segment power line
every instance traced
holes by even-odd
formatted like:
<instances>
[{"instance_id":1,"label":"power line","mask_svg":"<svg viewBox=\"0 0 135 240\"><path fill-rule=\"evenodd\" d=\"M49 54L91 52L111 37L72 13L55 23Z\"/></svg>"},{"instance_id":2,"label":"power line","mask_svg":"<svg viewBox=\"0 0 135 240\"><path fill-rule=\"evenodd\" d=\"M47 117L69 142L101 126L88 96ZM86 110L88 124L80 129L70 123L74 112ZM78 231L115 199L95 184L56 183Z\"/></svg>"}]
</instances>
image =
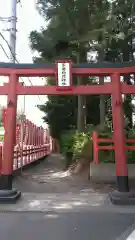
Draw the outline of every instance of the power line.
<instances>
[{"instance_id":1,"label":"power line","mask_svg":"<svg viewBox=\"0 0 135 240\"><path fill-rule=\"evenodd\" d=\"M0 35L2 38L6 43L10 51L10 52L15 59L16 63L17 62L15 57L10 46L8 42L2 33L0 31ZM9 57L8 59L10 59Z\"/></svg>"},{"instance_id":2,"label":"power line","mask_svg":"<svg viewBox=\"0 0 135 240\"><path fill-rule=\"evenodd\" d=\"M19 64L19 62L16 57L13 53L11 47L8 42L5 38L3 34L0 32L0 35L2 38L6 43L10 51L10 52L17 63ZM31 85L33 85L30 79L28 78L29 81ZM9 57L8 58L9 60Z\"/></svg>"},{"instance_id":3,"label":"power line","mask_svg":"<svg viewBox=\"0 0 135 240\"><path fill-rule=\"evenodd\" d=\"M12 62L16 62L19 63L19 62L16 57L16 50L15 52L16 44L16 23L17 19L16 14L16 7L17 3L20 3L21 6L21 0L11 0L12 4L11 13L11 17L7 18L3 17L0 16L1 21L5 21L5 20L9 22L11 22L10 31L10 45L8 42L5 38L1 32L0 31L0 35L2 38L6 43L10 51L11 55L11 59L10 59ZM28 78L27 78L30 84L33 86L33 85L30 79ZM38 99L41 101L40 97L41 96L37 95ZM23 82L25 81L21 78ZM6 57L7 55L5 51ZM9 59L9 57L7 58Z\"/></svg>"},{"instance_id":4,"label":"power line","mask_svg":"<svg viewBox=\"0 0 135 240\"><path fill-rule=\"evenodd\" d=\"M9 59L9 57L4 48L1 43L0 46L2 49L7 58Z\"/></svg>"},{"instance_id":5,"label":"power line","mask_svg":"<svg viewBox=\"0 0 135 240\"><path fill-rule=\"evenodd\" d=\"M2 38L6 43L10 51L10 52L12 55L16 63L17 62L19 65L19 62L16 57L13 53L11 48L8 42L2 33L0 31L0 35ZM33 85L30 79L28 77L28 80L31 85L32 87ZM6 55L8 59L10 59L6 52L5 52L5 56ZM41 96L37 95L40 101L41 101L40 97ZM24 83L25 84L24 80L21 78ZM5 49L3 50L5 51Z\"/></svg>"}]
</instances>

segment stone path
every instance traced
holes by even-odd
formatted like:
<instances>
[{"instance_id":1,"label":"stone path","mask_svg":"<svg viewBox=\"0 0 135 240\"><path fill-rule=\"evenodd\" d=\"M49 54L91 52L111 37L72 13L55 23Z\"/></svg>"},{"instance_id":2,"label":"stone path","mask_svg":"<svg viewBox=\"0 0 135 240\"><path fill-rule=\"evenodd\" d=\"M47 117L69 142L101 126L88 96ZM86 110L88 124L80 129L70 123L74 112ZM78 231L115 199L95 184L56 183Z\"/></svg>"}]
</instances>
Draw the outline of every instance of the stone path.
<instances>
[{"instance_id":1,"label":"stone path","mask_svg":"<svg viewBox=\"0 0 135 240\"><path fill-rule=\"evenodd\" d=\"M29 169L25 170L21 176L16 177L13 184L15 188L19 188L22 192L47 193L79 193L81 192L96 193L98 192L107 193L112 190L112 185L106 184L97 184L93 183L89 180L88 179L88 173L86 173L80 176L74 175L70 175L72 174L68 171L64 171L65 165L65 163L64 158L60 155L52 155L43 161Z\"/></svg>"}]
</instances>

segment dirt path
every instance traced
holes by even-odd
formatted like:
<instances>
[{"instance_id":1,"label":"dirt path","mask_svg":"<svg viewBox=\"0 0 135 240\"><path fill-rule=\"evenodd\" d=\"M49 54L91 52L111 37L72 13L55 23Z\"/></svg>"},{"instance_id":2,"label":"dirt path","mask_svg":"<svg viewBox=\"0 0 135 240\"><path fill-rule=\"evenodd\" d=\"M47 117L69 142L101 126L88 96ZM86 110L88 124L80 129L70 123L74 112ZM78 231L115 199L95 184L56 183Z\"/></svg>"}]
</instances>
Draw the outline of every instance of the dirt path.
<instances>
[{"instance_id":1,"label":"dirt path","mask_svg":"<svg viewBox=\"0 0 135 240\"><path fill-rule=\"evenodd\" d=\"M68 171L64 171L65 165L65 163L64 158L60 155L53 155L38 164L33 166L29 169L25 170L24 171L22 175L15 178L14 183L13 182L14 187L18 188L23 192L45 193L76 193L88 191L91 192L107 192L111 190L112 190L112 186L108 185L100 184L95 184L88 180L88 173L86 173L80 176L74 175L70 175L72 174Z\"/></svg>"}]
</instances>

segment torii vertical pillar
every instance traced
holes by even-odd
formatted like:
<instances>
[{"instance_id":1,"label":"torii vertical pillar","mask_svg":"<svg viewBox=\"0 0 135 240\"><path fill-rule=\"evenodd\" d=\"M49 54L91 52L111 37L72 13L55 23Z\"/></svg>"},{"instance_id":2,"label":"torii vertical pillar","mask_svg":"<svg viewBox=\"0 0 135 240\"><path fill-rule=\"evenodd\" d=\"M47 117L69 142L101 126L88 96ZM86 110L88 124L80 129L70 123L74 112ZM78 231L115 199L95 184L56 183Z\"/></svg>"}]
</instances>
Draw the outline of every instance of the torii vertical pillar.
<instances>
[{"instance_id":1,"label":"torii vertical pillar","mask_svg":"<svg viewBox=\"0 0 135 240\"><path fill-rule=\"evenodd\" d=\"M3 156L2 165L2 169L0 179L0 203L5 202L14 202L21 196L21 192L16 190L12 189L12 179L13 167L14 153L14 149L16 137L16 121L17 101L17 95L16 91L18 82L18 77L14 73L9 76L8 91L7 111L6 125L5 127L4 146Z\"/></svg>"},{"instance_id":2,"label":"torii vertical pillar","mask_svg":"<svg viewBox=\"0 0 135 240\"><path fill-rule=\"evenodd\" d=\"M127 165L126 148L126 144L124 130L124 117L123 104L120 79L120 74L116 73L112 75L112 84L113 88L112 93L112 111L114 136L115 156L116 173L117 187L117 191L115 191L110 194L110 198L112 202L112 203L120 205L131 204L135 204L135 195L129 192L128 173Z\"/></svg>"}]
</instances>

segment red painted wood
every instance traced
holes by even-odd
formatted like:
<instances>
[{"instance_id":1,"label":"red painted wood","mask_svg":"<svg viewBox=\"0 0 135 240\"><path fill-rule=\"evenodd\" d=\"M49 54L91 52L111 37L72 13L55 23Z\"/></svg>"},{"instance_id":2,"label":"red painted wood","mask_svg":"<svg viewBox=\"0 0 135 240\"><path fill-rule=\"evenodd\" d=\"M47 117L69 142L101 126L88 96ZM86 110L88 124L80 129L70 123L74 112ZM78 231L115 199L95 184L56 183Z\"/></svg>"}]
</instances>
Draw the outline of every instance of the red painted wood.
<instances>
[{"instance_id":1,"label":"red painted wood","mask_svg":"<svg viewBox=\"0 0 135 240\"><path fill-rule=\"evenodd\" d=\"M92 135L93 145L93 160L95 164L99 164L98 153L98 147L99 149L98 142L98 137L97 132L94 131Z\"/></svg>"},{"instance_id":2,"label":"red painted wood","mask_svg":"<svg viewBox=\"0 0 135 240\"><path fill-rule=\"evenodd\" d=\"M3 76L8 76L11 74L16 74L19 76L30 77L35 76L44 77L51 76L55 76L56 74L56 66L55 66L51 68L28 68L24 69L17 67L19 68L0 68L0 75ZM131 67L115 68L96 68L89 67L91 68L84 67L78 68L80 67L74 68L73 67L72 74L74 75L81 76L83 75L92 76L109 75L117 72L117 73L121 74L130 73L135 73L135 66L129 66Z\"/></svg>"},{"instance_id":3,"label":"red painted wood","mask_svg":"<svg viewBox=\"0 0 135 240\"><path fill-rule=\"evenodd\" d=\"M16 140L16 117L17 101L16 88L18 80L18 77L14 74L10 75L9 84L8 101L7 112L6 127L5 129L4 144L3 158L2 165L2 174L9 175L11 175L13 170L14 149L14 147Z\"/></svg>"},{"instance_id":4,"label":"red painted wood","mask_svg":"<svg viewBox=\"0 0 135 240\"><path fill-rule=\"evenodd\" d=\"M59 90L55 87L57 86L24 86L18 85L17 90L17 94L20 95L38 95L36 94L43 95L81 95L88 95L93 94L91 95L106 94L111 94L112 88L112 84L110 83L108 83L103 86L99 85L95 85L83 86L73 86L71 90L63 90L57 91Z\"/></svg>"},{"instance_id":5,"label":"red painted wood","mask_svg":"<svg viewBox=\"0 0 135 240\"><path fill-rule=\"evenodd\" d=\"M98 143L102 143L106 142L107 143L112 143L114 140L111 138L98 138L97 141Z\"/></svg>"},{"instance_id":6,"label":"red painted wood","mask_svg":"<svg viewBox=\"0 0 135 240\"><path fill-rule=\"evenodd\" d=\"M112 74L117 72L117 73L121 74L130 73L135 73L135 66L130 66L132 67L115 68L73 68L73 75L78 75L82 76L82 75L84 76L85 75L89 76L87 75L92 76L99 76L103 75L105 76L109 75L108 76Z\"/></svg>"},{"instance_id":7,"label":"red painted wood","mask_svg":"<svg viewBox=\"0 0 135 240\"><path fill-rule=\"evenodd\" d=\"M125 83L121 83L121 90L123 94L135 94L135 85L128 85Z\"/></svg>"},{"instance_id":8,"label":"red painted wood","mask_svg":"<svg viewBox=\"0 0 135 240\"><path fill-rule=\"evenodd\" d=\"M16 74L18 76L25 77L32 76L30 77L39 76L44 77L51 76L55 76L56 70L56 68L46 68L32 69L34 68L28 69L30 68L26 69L23 69L19 68L21 69L17 68L18 69L10 68L0 68L0 75L3 76L9 76L11 74Z\"/></svg>"},{"instance_id":9,"label":"red painted wood","mask_svg":"<svg viewBox=\"0 0 135 240\"><path fill-rule=\"evenodd\" d=\"M115 147L111 145L112 146L98 146L98 149L101 150L115 150Z\"/></svg>"},{"instance_id":10,"label":"red painted wood","mask_svg":"<svg viewBox=\"0 0 135 240\"><path fill-rule=\"evenodd\" d=\"M101 146L98 144L102 143L106 144L107 143L112 143L112 144L114 143L114 139L112 138L99 138L97 132L93 132L92 138L93 140L93 160L95 164L99 164L98 154L100 150L105 150L109 151L111 150L115 150L115 146L113 145L105 146L107 145ZM135 151L135 145L134 146L130 146L126 145L125 148L126 150ZM135 144L135 139L125 139L125 142L128 143L133 143Z\"/></svg>"},{"instance_id":11,"label":"red painted wood","mask_svg":"<svg viewBox=\"0 0 135 240\"><path fill-rule=\"evenodd\" d=\"M95 85L94 87L93 85L89 86L74 86L68 92L63 90L58 91L56 88L56 86L22 86L22 84L20 82L17 87L17 94L20 95L37 95L37 93L42 95L46 94L47 95L58 95L56 94L63 95L72 95L86 94L84 95L93 94L111 94L112 90L112 87L110 83L107 83L103 86ZM125 83L121 83L121 93L126 94L135 94L135 86L133 85L128 85ZM4 86L0 86L0 95L8 95L8 83L5 83Z\"/></svg>"},{"instance_id":12,"label":"red painted wood","mask_svg":"<svg viewBox=\"0 0 135 240\"><path fill-rule=\"evenodd\" d=\"M8 95L8 83L7 83L2 86L0 86L0 95Z\"/></svg>"},{"instance_id":13,"label":"red painted wood","mask_svg":"<svg viewBox=\"0 0 135 240\"><path fill-rule=\"evenodd\" d=\"M129 143L135 143L135 139L127 139L126 142Z\"/></svg>"},{"instance_id":14,"label":"red painted wood","mask_svg":"<svg viewBox=\"0 0 135 240\"><path fill-rule=\"evenodd\" d=\"M126 146L126 149L132 151L134 151L135 150L135 146Z\"/></svg>"},{"instance_id":15,"label":"red painted wood","mask_svg":"<svg viewBox=\"0 0 135 240\"><path fill-rule=\"evenodd\" d=\"M116 73L112 75L112 82L113 86L112 99L112 104L113 120L114 138L115 153L116 171L116 176L128 176L128 172L126 160L125 138L124 129L124 117L123 104L121 91L120 76L118 73Z\"/></svg>"}]
</instances>

